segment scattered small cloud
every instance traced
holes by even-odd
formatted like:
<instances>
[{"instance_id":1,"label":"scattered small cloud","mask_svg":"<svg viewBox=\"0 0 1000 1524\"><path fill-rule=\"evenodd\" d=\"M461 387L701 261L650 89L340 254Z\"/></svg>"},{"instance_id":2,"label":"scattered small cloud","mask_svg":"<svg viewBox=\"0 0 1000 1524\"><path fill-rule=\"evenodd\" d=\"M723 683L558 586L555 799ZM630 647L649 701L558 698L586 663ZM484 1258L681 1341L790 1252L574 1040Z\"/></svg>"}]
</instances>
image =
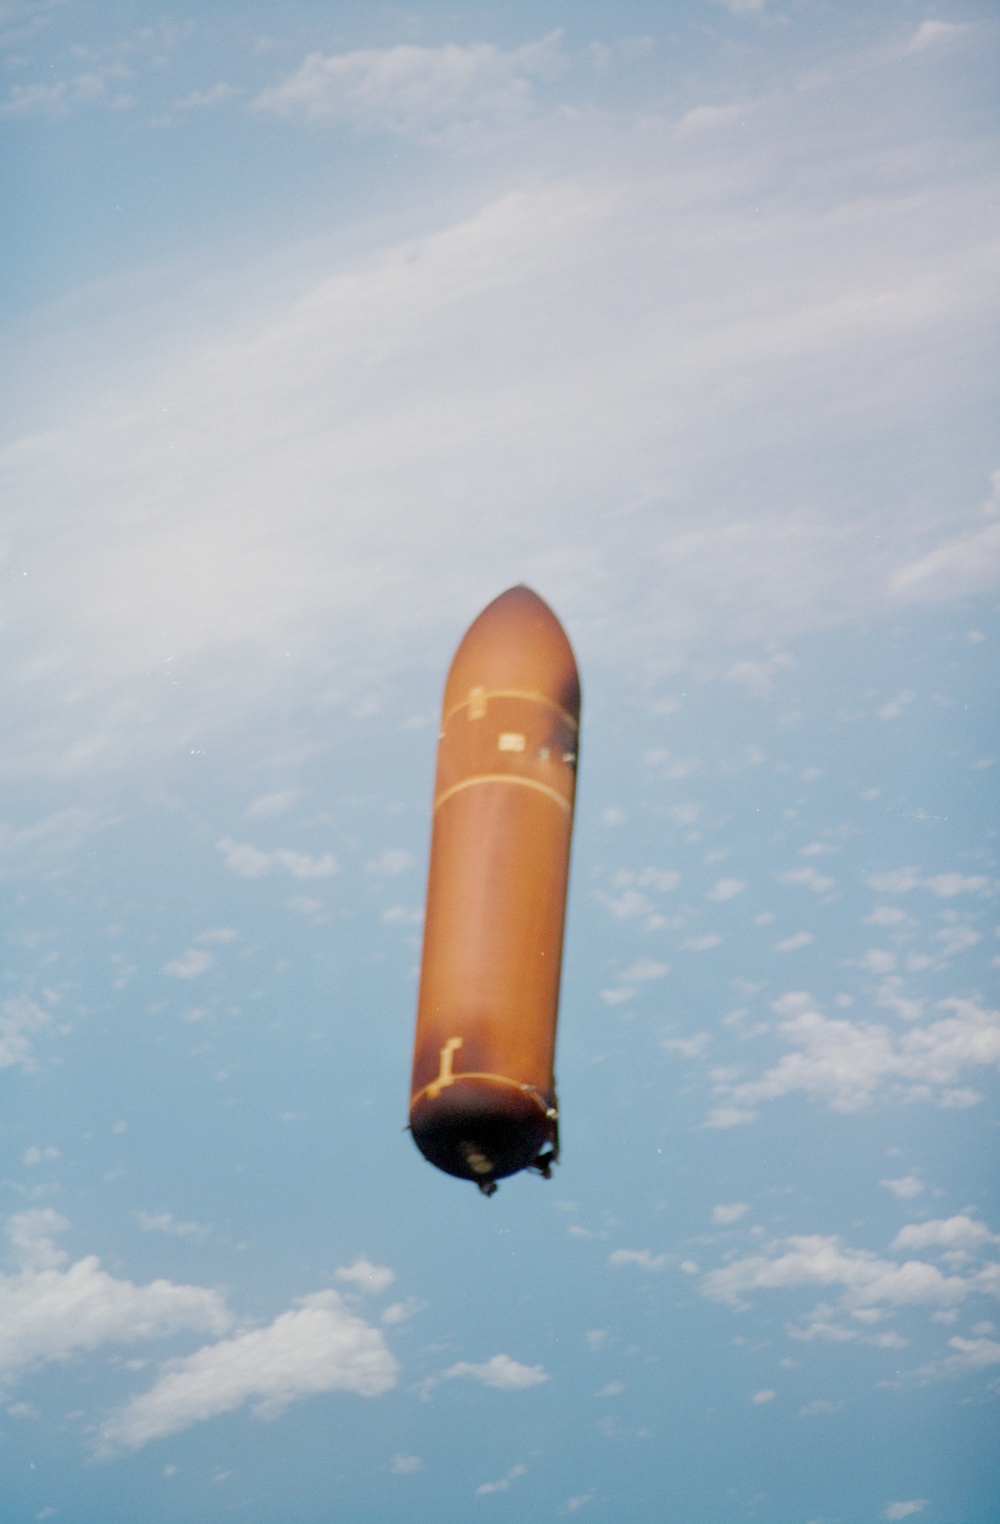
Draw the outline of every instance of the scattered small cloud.
<instances>
[{"instance_id":1,"label":"scattered small cloud","mask_svg":"<svg viewBox=\"0 0 1000 1524\"><path fill-rule=\"evenodd\" d=\"M685 1038L668 1038L663 1040L661 1045L665 1050L678 1052L684 1057L690 1059L698 1059L703 1057L711 1042L711 1035L707 1032L701 1032Z\"/></svg>"},{"instance_id":2,"label":"scattered small cloud","mask_svg":"<svg viewBox=\"0 0 1000 1524\"><path fill-rule=\"evenodd\" d=\"M443 1371L430 1376L420 1384L419 1390L424 1397L444 1382L457 1379L473 1380L490 1389L506 1392L527 1390L552 1379L542 1365L526 1365L502 1353L484 1362L478 1363L460 1361Z\"/></svg>"},{"instance_id":3,"label":"scattered small cloud","mask_svg":"<svg viewBox=\"0 0 1000 1524\"><path fill-rule=\"evenodd\" d=\"M637 960L623 973L622 978L624 982L642 982L660 979L670 972L670 965L650 958L644 957Z\"/></svg>"},{"instance_id":4,"label":"scattered small cloud","mask_svg":"<svg viewBox=\"0 0 1000 1524\"><path fill-rule=\"evenodd\" d=\"M712 1212L712 1222L721 1225L729 1225L738 1221L745 1216L749 1209L749 1204L742 1202L715 1205Z\"/></svg>"},{"instance_id":5,"label":"scattered small cloud","mask_svg":"<svg viewBox=\"0 0 1000 1524\"><path fill-rule=\"evenodd\" d=\"M713 949L721 944L722 938L718 933L706 933L698 936L690 936L681 940L679 947L683 950L699 952Z\"/></svg>"},{"instance_id":6,"label":"scattered small cloud","mask_svg":"<svg viewBox=\"0 0 1000 1524\"><path fill-rule=\"evenodd\" d=\"M877 714L878 718L884 721L895 719L901 716L914 701L916 696L912 690L901 690L894 698L878 709Z\"/></svg>"},{"instance_id":7,"label":"scattered small cloud","mask_svg":"<svg viewBox=\"0 0 1000 1524\"><path fill-rule=\"evenodd\" d=\"M751 1116L738 1114L780 1096L802 1091L827 1102L834 1111L851 1112L871 1104L879 1093L890 1092L911 1100L930 1099L941 1105L974 1104L973 1100L956 1096L955 1089L967 1069L980 1066L1000 1067L1000 1011L990 1010L973 1001L950 998L938 1003L944 1014L939 1020L915 1026L899 1034L885 1025L824 1016L805 992L791 992L773 1004L782 1019L776 1030L791 1050L757 1080L741 1081L720 1075L714 1087L727 1106L738 1111L727 1123L717 1119L712 1126L734 1125L735 1120L751 1120Z\"/></svg>"},{"instance_id":8,"label":"scattered small cloud","mask_svg":"<svg viewBox=\"0 0 1000 1524\"><path fill-rule=\"evenodd\" d=\"M276 849L270 852L263 851L249 844L241 844L225 837L218 844L218 850L222 853L227 866L240 876L253 879L266 876L276 867L281 867L297 879L311 879L328 878L339 872L339 865L334 855L328 852L315 857L292 849Z\"/></svg>"},{"instance_id":9,"label":"scattered small cloud","mask_svg":"<svg viewBox=\"0 0 1000 1524\"><path fill-rule=\"evenodd\" d=\"M171 1236L182 1238L191 1238L197 1241L204 1241L211 1233L211 1228L191 1220L177 1220L170 1212L152 1213L139 1211L134 1215L142 1232L159 1232Z\"/></svg>"},{"instance_id":10,"label":"scattered small cloud","mask_svg":"<svg viewBox=\"0 0 1000 1524\"><path fill-rule=\"evenodd\" d=\"M859 1340L885 1348L899 1349L907 1342L894 1330L881 1330L878 1325L901 1309L922 1307L935 1311L950 1311L975 1298L999 1294L998 1266L995 1262L967 1257L956 1270L946 1255L944 1269L928 1260L909 1257L901 1261L844 1244L838 1235L793 1235L762 1244L758 1250L705 1273L701 1281L701 1294L743 1310L761 1293L813 1290L836 1296L836 1301L821 1301L801 1323L788 1325L789 1335L802 1341L821 1340L844 1342ZM986 1361L986 1350L977 1357Z\"/></svg>"},{"instance_id":11,"label":"scattered small cloud","mask_svg":"<svg viewBox=\"0 0 1000 1524\"><path fill-rule=\"evenodd\" d=\"M402 44L383 50L371 49L324 56L317 52L309 55L294 74L258 95L249 105L253 113L291 122L343 126L360 133L384 133L438 142L461 130L509 128L531 113L533 82L556 77L565 67L559 30L539 40L508 51L487 43L430 47Z\"/></svg>"},{"instance_id":12,"label":"scattered small cloud","mask_svg":"<svg viewBox=\"0 0 1000 1524\"><path fill-rule=\"evenodd\" d=\"M711 2L727 10L735 16L750 16L759 17L765 14L765 0L711 0Z\"/></svg>"},{"instance_id":13,"label":"scattered small cloud","mask_svg":"<svg viewBox=\"0 0 1000 1524\"><path fill-rule=\"evenodd\" d=\"M890 1191L902 1200L910 1199L922 1193L924 1186L922 1181L913 1174L893 1179L882 1179L879 1183L881 1187Z\"/></svg>"},{"instance_id":14,"label":"scattered small cloud","mask_svg":"<svg viewBox=\"0 0 1000 1524\"><path fill-rule=\"evenodd\" d=\"M51 1017L38 1003L26 996L18 996L5 1000L0 1007L0 1068L19 1067L25 1072L33 1072L36 1067L32 1039L51 1027Z\"/></svg>"},{"instance_id":15,"label":"scattered small cloud","mask_svg":"<svg viewBox=\"0 0 1000 1524\"><path fill-rule=\"evenodd\" d=\"M988 1244L1000 1244L1000 1235L993 1234L984 1223L971 1217L966 1213L959 1213L947 1219L932 1220L906 1226L898 1232L890 1247L897 1250L918 1250L934 1247L952 1251L976 1251Z\"/></svg>"},{"instance_id":16,"label":"scattered small cloud","mask_svg":"<svg viewBox=\"0 0 1000 1524\"><path fill-rule=\"evenodd\" d=\"M476 1496L484 1496L501 1492L508 1490L512 1482L525 1474L527 1468L521 1463L515 1465L499 1480L482 1484L476 1488Z\"/></svg>"},{"instance_id":17,"label":"scattered small cloud","mask_svg":"<svg viewBox=\"0 0 1000 1524\"><path fill-rule=\"evenodd\" d=\"M402 1453L397 1453L393 1458L389 1468L394 1475L409 1475L414 1474L424 1468L424 1462L420 1456Z\"/></svg>"},{"instance_id":18,"label":"scattered small cloud","mask_svg":"<svg viewBox=\"0 0 1000 1524\"><path fill-rule=\"evenodd\" d=\"M778 653L760 662L745 660L733 665L725 674L725 680L740 685L750 697L765 699L769 698L773 690L775 675L780 672L794 670L795 662L789 653ZM690 121L690 112L685 120Z\"/></svg>"},{"instance_id":19,"label":"scattered small cloud","mask_svg":"<svg viewBox=\"0 0 1000 1524\"><path fill-rule=\"evenodd\" d=\"M783 953L794 952L812 944L815 939L812 933L805 931L800 931L774 944L774 950Z\"/></svg>"},{"instance_id":20,"label":"scattered small cloud","mask_svg":"<svg viewBox=\"0 0 1000 1524\"><path fill-rule=\"evenodd\" d=\"M247 818L270 818L289 812L299 797L299 791L295 789L285 789L260 796L251 802L245 812Z\"/></svg>"},{"instance_id":21,"label":"scattered small cloud","mask_svg":"<svg viewBox=\"0 0 1000 1524\"><path fill-rule=\"evenodd\" d=\"M127 1344L161 1338L182 1330L224 1332L234 1321L221 1295L216 1290L159 1279L143 1286L106 1274L96 1256L89 1256L68 1265L69 1255L57 1246L55 1239L70 1227L66 1219L50 1209L34 1209L9 1217L5 1228L17 1266L15 1273L0 1276L0 1384L11 1384L25 1370L110 1344Z\"/></svg>"},{"instance_id":22,"label":"scattered small cloud","mask_svg":"<svg viewBox=\"0 0 1000 1524\"><path fill-rule=\"evenodd\" d=\"M574 1513L582 1508L593 1499L594 1495L593 1490L584 1494L575 1495L566 1500L560 1511L564 1513Z\"/></svg>"},{"instance_id":23,"label":"scattered small cloud","mask_svg":"<svg viewBox=\"0 0 1000 1524\"><path fill-rule=\"evenodd\" d=\"M381 1332L347 1310L336 1290L327 1289L300 1298L268 1327L242 1331L187 1356L165 1362L153 1387L131 1400L101 1426L95 1453L101 1459L132 1450L253 1402L252 1415L263 1420L279 1416L293 1401L322 1392L345 1391L366 1397L379 1396L396 1385L399 1366L387 1348Z\"/></svg>"},{"instance_id":24,"label":"scattered small cloud","mask_svg":"<svg viewBox=\"0 0 1000 1524\"><path fill-rule=\"evenodd\" d=\"M201 948L189 947L179 958L168 961L162 969L170 977L181 980L189 980L200 976L213 966L214 959L211 953Z\"/></svg>"},{"instance_id":25,"label":"scattered small cloud","mask_svg":"<svg viewBox=\"0 0 1000 1524\"><path fill-rule=\"evenodd\" d=\"M806 867L801 869L789 870L778 875L778 881L785 884L807 888L817 894L824 893L834 887L836 881L831 877L821 874L815 869L811 867Z\"/></svg>"},{"instance_id":26,"label":"scattered small cloud","mask_svg":"<svg viewBox=\"0 0 1000 1524\"><path fill-rule=\"evenodd\" d=\"M226 104L237 98L243 93L241 89L226 82L220 81L204 89L195 89L175 104L174 111L187 112L195 110L214 109Z\"/></svg>"},{"instance_id":27,"label":"scattered small cloud","mask_svg":"<svg viewBox=\"0 0 1000 1524\"><path fill-rule=\"evenodd\" d=\"M404 872L414 865L415 859L411 853L403 849L385 849L378 857L367 864L367 871L373 874L381 876L395 876Z\"/></svg>"},{"instance_id":28,"label":"scattered small cloud","mask_svg":"<svg viewBox=\"0 0 1000 1524\"><path fill-rule=\"evenodd\" d=\"M648 1250L633 1250L619 1249L610 1253L608 1264L617 1268L633 1266L649 1271L657 1271L663 1269L667 1262L667 1255L663 1253L654 1255Z\"/></svg>"},{"instance_id":29,"label":"scattered small cloud","mask_svg":"<svg viewBox=\"0 0 1000 1524\"><path fill-rule=\"evenodd\" d=\"M361 1256L349 1266L340 1268L335 1273L336 1279L341 1282L350 1284L365 1292L378 1293L386 1289L395 1279L395 1273L387 1267L374 1265L366 1257Z\"/></svg>"},{"instance_id":30,"label":"scattered small cloud","mask_svg":"<svg viewBox=\"0 0 1000 1524\"><path fill-rule=\"evenodd\" d=\"M969 24L944 21L940 19L931 18L923 21L918 27L909 42L907 51L912 53L955 43L970 31ZM906 1515L894 1515L891 1517L903 1517Z\"/></svg>"},{"instance_id":31,"label":"scattered small cloud","mask_svg":"<svg viewBox=\"0 0 1000 1524\"><path fill-rule=\"evenodd\" d=\"M754 1405L762 1405L771 1402L777 1398L777 1392L772 1389L764 1389L758 1391L753 1394L751 1400Z\"/></svg>"},{"instance_id":32,"label":"scattered small cloud","mask_svg":"<svg viewBox=\"0 0 1000 1524\"><path fill-rule=\"evenodd\" d=\"M746 890L747 886L746 882L736 878L719 878L705 897L714 902L725 902Z\"/></svg>"},{"instance_id":33,"label":"scattered small cloud","mask_svg":"<svg viewBox=\"0 0 1000 1524\"><path fill-rule=\"evenodd\" d=\"M899 1521L921 1512L927 1505L927 1500L922 1498L905 1501L888 1502L883 1509L882 1517L889 1521Z\"/></svg>"}]
</instances>

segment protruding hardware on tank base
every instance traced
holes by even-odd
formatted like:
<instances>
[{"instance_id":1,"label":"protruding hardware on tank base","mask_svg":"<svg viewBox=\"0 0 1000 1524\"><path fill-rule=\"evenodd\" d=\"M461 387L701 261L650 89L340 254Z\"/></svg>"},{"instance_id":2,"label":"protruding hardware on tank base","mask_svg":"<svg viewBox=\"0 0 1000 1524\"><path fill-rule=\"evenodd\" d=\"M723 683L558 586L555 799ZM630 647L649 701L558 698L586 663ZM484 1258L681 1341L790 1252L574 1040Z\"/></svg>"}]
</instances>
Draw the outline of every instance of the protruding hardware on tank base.
<instances>
[{"instance_id":1,"label":"protruding hardware on tank base","mask_svg":"<svg viewBox=\"0 0 1000 1524\"><path fill-rule=\"evenodd\" d=\"M410 1125L416 1144L428 1160L449 1174L475 1182L486 1196L496 1192L496 1180L528 1168L548 1179L560 1148L553 1065L579 738L580 686L571 646L556 616L532 590L520 585L502 594L478 616L461 642L447 677L438 750L430 863L410 1107Z\"/></svg>"}]
</instances>

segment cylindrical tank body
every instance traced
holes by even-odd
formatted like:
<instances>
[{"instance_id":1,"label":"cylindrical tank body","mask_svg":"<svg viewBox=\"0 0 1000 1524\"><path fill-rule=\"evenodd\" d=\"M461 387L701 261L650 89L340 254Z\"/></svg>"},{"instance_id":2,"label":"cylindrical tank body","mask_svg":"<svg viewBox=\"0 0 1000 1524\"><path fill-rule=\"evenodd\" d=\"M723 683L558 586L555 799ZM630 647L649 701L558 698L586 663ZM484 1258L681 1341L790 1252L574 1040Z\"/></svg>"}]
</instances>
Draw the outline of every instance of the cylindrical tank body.
<instances>
[{"instance_id":1,"label":"cylindrical tank body","mask_svg":"<svg viewBox=\"0 0 1000 1524\"><path fill-rule=\"evenodd\" d=\"M578 749L580 687L573 651L559 621L545 603L525 586L504 592L477 617L460 644L446 681L438 751L429 875L410 1107L411 1133L425 1157L447 1173L475 1181L491 1195L495 1180L532 1166L546 1175L559 1147L553 1065Z\"/></svg>"}]
</instances>

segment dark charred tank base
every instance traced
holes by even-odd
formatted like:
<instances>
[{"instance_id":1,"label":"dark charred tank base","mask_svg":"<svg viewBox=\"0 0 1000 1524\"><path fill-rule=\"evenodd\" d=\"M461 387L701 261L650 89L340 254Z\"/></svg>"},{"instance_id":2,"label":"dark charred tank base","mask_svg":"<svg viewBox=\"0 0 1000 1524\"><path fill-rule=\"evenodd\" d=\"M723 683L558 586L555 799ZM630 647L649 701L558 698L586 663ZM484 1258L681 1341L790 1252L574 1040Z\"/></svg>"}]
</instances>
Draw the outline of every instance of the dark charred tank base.
<instances>
[{"instance_id":1,"label":"dark charred tank base","mask_svg":"<svg viewBox=\"0 0 1000 1524\"><path fill-rule=\"evenodd\" d=\"M415 1101L411 1115L411 1129L415 1143L426 1159L438 1168L455 1177L475 1182L486 1195L493 1195L497 1180L531 1168L547 1178L558 1153L557 1111L553 1101L528 1087L487 1077L464 1076L432 1094L425 1093Z\"/></svg>"}]
</instances>

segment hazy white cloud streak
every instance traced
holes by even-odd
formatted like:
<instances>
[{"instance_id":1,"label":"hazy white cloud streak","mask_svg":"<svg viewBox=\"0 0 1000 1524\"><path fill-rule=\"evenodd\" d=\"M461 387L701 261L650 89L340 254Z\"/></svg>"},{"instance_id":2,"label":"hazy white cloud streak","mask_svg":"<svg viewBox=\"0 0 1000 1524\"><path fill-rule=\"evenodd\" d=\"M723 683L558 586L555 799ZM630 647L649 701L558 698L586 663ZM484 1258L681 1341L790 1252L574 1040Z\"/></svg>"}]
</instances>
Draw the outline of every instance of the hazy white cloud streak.
<instances>
[{"instance_id":1,"label":"hazy white cloud streak","mask_svg":"<svg viewBox=\"0 0 1000 1524\"><path fill-rule=\"evenodd\" d=\"M86 382L39 347L21 359L26 388L46 397L3 451L11 594L1 613L0 694L15 742L4 750L7 773L120 768L167 736L177 756L272 706L336 707L371 673L442 656L444 637L507 582L534 581L566 618L585 661L664 664L700 641L773 640L886 608L892 600L968 591L968 578L946 547L965 535L981 484L939 497L884 489L897 466L891 439L920 437L981 384L981 344L996 302L996 252L982 206L992 192L975 143L939 172L920 138L899 138L897 108L913 100L912 58L883 59L880 90L845 74L803 90L777 89L736 118L678 136L667 117L534 126L478 209L352 258L319 255L296 283L254 281L239 319L184 329L172 307L140 312L112 376L88 359ZM511 91L543 54L483 48L318 56L265 100L294 111L456 122L487 76ZM784 656L731 669L752 692L765 692ZM879 462L869 483L854 467L874 447Z\"/></svg>"}]
</instances>

